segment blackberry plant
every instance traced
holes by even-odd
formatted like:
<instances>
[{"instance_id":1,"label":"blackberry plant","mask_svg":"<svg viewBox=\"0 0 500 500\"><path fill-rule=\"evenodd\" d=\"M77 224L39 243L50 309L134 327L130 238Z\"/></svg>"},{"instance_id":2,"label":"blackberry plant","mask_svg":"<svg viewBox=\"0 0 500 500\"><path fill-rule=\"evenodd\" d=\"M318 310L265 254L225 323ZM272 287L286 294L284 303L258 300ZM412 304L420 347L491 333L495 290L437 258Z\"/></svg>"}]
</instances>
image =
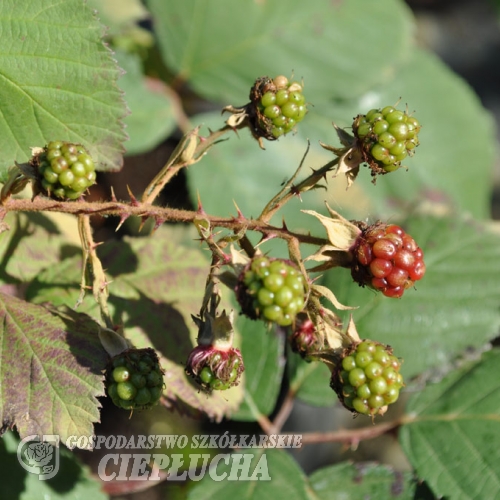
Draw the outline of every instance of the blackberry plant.
<instances>
[{"instance_id":1,"label":"blackberry plant","mask_svg":"<svg viewBox=\"0 0 500 500\"><path fill-rule=\"evenodd\" d=\"M348 498L499 498L498 419L500 262L499 229L489 215L495 130L474 93L441 63L413 45L410 12L400 0L344 2L242 2L235 18L232 0L167 2L151 0L116 9L111 0L32 0L28 12L22 2L5 0L1 8L0 197L0 308L1 466L13 474L4 496L53 496L55 491L98 500L157 486L159 497L274 496L277 484L288 484L291 495L323 498L327 491ZM280 449L292 443L301 448L340 442L351 460L331 449L331 460L306 477L304 455ZM29 440L38 435L47 441L58 435L61 471L49 481L39 481L56 462L33 463L44 446L30 447ZM381 436L407 458L405 471L387 463L385 450L366 463L364 441ZM312 429L322 405L332 433ZM76 446L93 452L70 454Z\"/></svg>"}]
</instances>

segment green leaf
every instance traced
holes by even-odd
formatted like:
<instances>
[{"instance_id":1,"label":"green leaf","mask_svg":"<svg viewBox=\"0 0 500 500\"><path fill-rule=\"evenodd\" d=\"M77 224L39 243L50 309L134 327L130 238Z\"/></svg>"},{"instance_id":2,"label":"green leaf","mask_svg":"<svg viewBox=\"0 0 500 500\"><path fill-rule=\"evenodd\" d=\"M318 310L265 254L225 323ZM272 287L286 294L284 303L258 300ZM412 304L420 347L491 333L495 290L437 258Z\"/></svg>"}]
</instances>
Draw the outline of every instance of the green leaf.
<instances>
[{"instance_id":1,"label":"green leaf","mask_svg":"<svg viewBox=\"0 0 500 500\"><path fill-rule=\"evenodd\" d=\"M316 498L323 500L356 500L360 499L381 500L414 500L415 481L409 472L398 472L388 466L371 463L351 463L345 462L333 466L325 467L314 472L309 478L311 486L316 494Z\"/></svg>"},{"instance_id":2,"label":"green leaf","mask_svg":"<svg viewBox=\"0 0 500 500\"><path fill-rule=\"evenodd\" d=\"M291 389L293 390L297 398L310 405L325 407L333 406L337 402L337 397L330 385L331 372L324 363L316 362L307 362L303 360L296 354L290 351L287 359L288 361L288 371Z\"/></svg>"},{"instance_id":3,"label":"green leaf","mask_svg":"<svg viewBox=\"0 0 500 500\"><path fill-rule=\"evenodd\" d=\"M230 455L226 464L223 459L212 474L207 474L189 491L188 500L200 500L218 498L264 499L286 498L290 500L308 500L307 479L293 458L285 451L273 449L244 449L235 454ZM240 473L237 469L238 463L246 465ZM261 480L243 480L253 475ZM227 480L216 479L223 475ZM238 456L243 453L243 457ZM240 480L235 480L238 476Z\"/></svg>"},{"instance_id":4,"label":"green leaf","mask_svg":"<svg viewBox=\"0 0 500 500\"><path fill-rule=\"evenodd\" d=\"M415 284L415 289L408 289L401 299L390 299L367 288L361 288L352 281L349 270L340 269L326 273L323 284L330 287L343 304L360 307L352 312L361 338L371 338L393 346L396 357L403 357L402 373L407 379L431 368L441 371L449 369L449 363L467 348L479 348L497 335L500 324L498 277L500 273L500 240L498 235L486 225L458 215L451 217L436 217L429 215L410 218L401 224L423 250L427 270L423 279Z\"/></svg>"},{"instance_id":5,"label":"green leaf","mask_svg":"<svg viewBox=\"0 0 500 500\"><path fill-rule=\"evenodd\" d=\"M9 213L5 220L11 230L0 233L0 255L2 255L2 264L0 268L0 280L5 283L28 282L32 279L42 270L47 267L57 265L63 245L68 244L66 237L60 234L58 229L48 217L40 213ZM67 246L66 251L81 251L74 247Z\"/></svg>"},{"instance_id":6,"label":"green leaf","mask_svg":"<svg viewBox=\"0 0 500 500\"><path fill-rule=\"evenodd\" d=\"M126 72L119 82L119 86L125 93L125 97L131 113L125 120L129 141L125 144L128 154L137 154L154 148L172 132L176 125L172 109L171 100L165 92L165 86L160 80L144 77L141 68L141 62L138 56L119 51L115 54L119 64Z\"/></svg>"},{"instance_id":7,"label":"green leaf","mask_svg":"<svg viewBox=\"0 0 500 500\"><path fill-rule=\"evenodd\" d=\"M7 169L14 161L25 162L30 156L29 147L44 146L48 141L57 139L77 142L86 146L96 162L98 170L119 170L122 164L122 142L127 138L121 121L126 113L126 107L116 83L121 72L101 40L103 28L95 18L90 8L80 0L70 0L63 2L55 0L35 0L30 2L29 9L23 4L14 0L4 0L0 8L0 65L2 72L0 79L0 92L2 99L0 106L0 131L2 155L0 162L0 176L5 176Z\"/></svg>"},{"instance_id":8,"label":"green leaf","mask_svg":"<svg viewBox=\"0 0 500 500\"><path fill-rule=\"evenodd\" d=\"M281 73L289 76L294 71L297 79L304 78L307 90L317 103L330 101L333 96L346 98L360 94L376 83L384 81L394 73L395 67L408 55L412 30L410 13L401 2L394 0L358 0L334 3L323 0L311 0L306 4L298 0L283 2L246 2L237 5L231 0L220 0L214 3L206 0L187 0L180 2L165 2L161 0L148 0L148 6L156 21L155 28L166 65L177 74L177 78L185 80L204 97L228 104L241 105L248 95L251 86L257 77L266 75L273 77Z\"/></svg>"},{"instance_id":9,"label":"green leaf","mask_svg":"<svg viewBox=\"0 0 500 500\"><path fill-rule=\"evenodd\" d=\"M0 331L0 366L1 398L0 413L3 430L15 425L21 437L37 434L58 434L63 442L71 435L93 435L93 425L99 418L99 404L96 397L104 395L102 370L107 363L107 356L98 339L99 326L89 317L72 311L65 312L52 310L0 293L0 315L2 327Z\"/></svg>"},{"instance_id":10,"label":"green leaf","mask_svg":"<svg viewBox=\"0 0 500 500\"><path fill-rule=\"evenodd\" d=\"M59 470L55 476L48 480L40 480L37 475L29 473L20 466L16 454L17 447L20 441L12 432L6 432L0 441L0 482L2 486L2 498L8 499L25 500L83 500L91 498L95 500L105 500L109 498L101 489L101 483L92 476L88 467L82 465L75 455L62 446L55 452L60 454L59 463Z\"/></svg>"},{"instance_id":11,"label":"green leaf","mask_svg":"<svg viewBox=\"0 0 500 500\"><path fill-rule=\"evenodd\" d=\"M160 227L151 238L125 238L119 241L111 241L99 247L99 255L111 281L110 287L109 307L115 324L123 325L125 334L137 348L154 347L159 354L162 366L166 373L166 386L164 394L170 403L195 412L202 412L212 418L218 420L237 409L243 396L242 386L238 386L225 391L215 391L209 396L185 375L185 364L190 352L195 345L198 331L190 315L197 315L201 306L209 264L201 251L184 246L178 242L176 229L169 227ZM27 298L37 302L50 302L74 307L79 294L81 260L73 257L56 268L49 268L38 276L28 289ZM88 295L82 306L83 310L99 317L96 305L92 297ZM220 309L231 310L229 302L223 302ZM236 340L240 335L236 331Z\"/></svg>"},{"instance_id":12,"label":"green leaf","mask_svg":"<svg viewBox=\"0 0 500 500\"><path fill-rule=\"evenodd\" d=\"M242 316L238 320L237 325L242 337L242 343L241 350L245 365L244 380L244 400L237 412L231 417L235 420L256 421L260 415L269 415L274 410L279 393L285 365L285 361L283 355L284 339L282 334L274 330L267 330L263 321L254 321Z\"/></svg>"},{"instance_id":13,"label":"green leaf","mask_svg":"<svg viewBox=\"0 0 500 500\"><path fill-rule=\"evenodd\" d=\"M437 384L431 385L410 399L407 410L409 416L408 421L400 430L400 440L404 450L420 478L424 478L436 495L456 500L474 500L480 498L496 498L500 497L500 397L500 351L496 349L484 354L480 361L469 362Z\"/></svg>"}]
</instances>

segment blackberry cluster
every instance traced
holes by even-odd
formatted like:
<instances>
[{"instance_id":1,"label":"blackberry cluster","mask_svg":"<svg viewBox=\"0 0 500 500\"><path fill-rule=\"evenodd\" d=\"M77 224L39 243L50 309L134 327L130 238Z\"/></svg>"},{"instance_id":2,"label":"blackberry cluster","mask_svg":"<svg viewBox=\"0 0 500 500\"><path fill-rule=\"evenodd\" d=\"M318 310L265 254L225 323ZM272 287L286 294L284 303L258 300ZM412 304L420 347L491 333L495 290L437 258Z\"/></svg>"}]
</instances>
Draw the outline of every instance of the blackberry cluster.
<instances>
[{"instance_id":1,"label":"blackberry cluster","mask_svg":"<svg viewBox=\"0 0 500 500\"><path fill-rule=\"evenodd\" d=\"M38 163L39 185L43 193L53 198L74 200L80 197L86 189L95 183L96 177L95 166L93 160L83 146L67 142L57 141L50 141L38 159Z\"/></svg>"},{"instance_id":2,"label":"blackberry cluster","mask_svg":"<svg viewBox=\"0 0 500 500\"><path fill-rule=\"evenodd\" d=\"M394 171L400 167L402 162L408 155L413 156L415 147L419 145L418 134L421 127L417 119L391 106L387 106L382 109L372 109L365 115L358 115L355 119L353 125L353 133L360 143L364 159L376 173L384 173Z\"/></svg>"},{"instance_id":3,"label":"blackberry cluster","mask_svg":"<svg viewBox=\"0 0 500 500\"><path fill-rule=\"evenodd\" d=\"M262 319L276 323L281 326L291 325L296 315L305 307L305 288L304 279L301 273L291 262L280 259L273 259L266 257L258 257L253 259L239 277L236 293L239 302L242 307L243 313L253 319Z\"/></svg>"},{"instance_id":4,"label":"blackberry cluster","mask_svg":"<svg viewBox=\"0 0 500 500\"><path fill-rule=\"evenodd\" d=\"M362 286L367 286L380 291L387 297L397 298L401 297L406 289L412 287L415 281L419 280L424 276L426 268L423 258L423 253L413 238L400 227L394 224L388 225L377 223L364 229L351 249L353 260L351 264L351 273L354 280Z\"/></svg>"},{"instance_id":5,"label":"blackberry cluster","mask_svg":"<svg viewBox=\"0 0 500 500\"><path fill-rule=\"evenodd\" d=\"M271 139L276 139L289 132L305 117L307 110L305 98L302 92L303 88L301 84L297 82L291 82L284 76L278 76L272 80L267 77L258 79L251 91L250 97L257 108L257 124L264 132L264 137Z\"/></svg>"},{"instance_id":6,"label":"blackberry cluster","mask_svg":"<svg viewBox=\"0 0 500 500\"><path fill-rule=\"evenodd\" d=\"M347 409L359 413L373 416L379 413L384 413L386 406L398 400L400 390L404 385L402 376L399 372L401 364L400 360L394 356L391 347L370 340L365 340L353 345L345 351L340 366L332 375L331 386L336 392L341 402Z\"/></svg>"},{"instance_id":7,"label":"blackberry cluster","mask_svg":"<svg viewBox=\"0 0 500 500\"><path fill-rule=\"evenodd\" d=\"M163 391L163 373L156 352L150 348L144 349L129 349L114 357L110 362L106 371L106 386L108 395L116 406L126 409L148 409L157 404Z\"/></svg>"}]
</instances>

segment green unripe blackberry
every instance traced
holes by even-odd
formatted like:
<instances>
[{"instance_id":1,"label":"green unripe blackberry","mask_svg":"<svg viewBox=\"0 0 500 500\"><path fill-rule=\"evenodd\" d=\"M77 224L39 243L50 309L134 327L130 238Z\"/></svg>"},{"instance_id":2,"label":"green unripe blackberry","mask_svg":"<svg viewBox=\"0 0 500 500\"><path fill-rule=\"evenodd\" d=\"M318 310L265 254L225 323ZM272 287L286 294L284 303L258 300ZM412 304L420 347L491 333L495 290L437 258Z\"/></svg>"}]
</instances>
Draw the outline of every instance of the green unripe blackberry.
<instances>
[{"instance_id":1,"label":"green unripe blackberry","mask_svg":"<svg viewBox=\"0 0 500 500\"><path fill-rule=\"evenodd\" d=\"M343 405L352 412L373 416L385 413L388 405L398 400L400 390L404 385L402 376L399 372L401 361L393 355L392 347L369 340L363 340L344 350L341 360L333 372L330 385L334 389Z\"/></svg>"},{"instance_id":2,"label":"green unripe blackberry","mask_svg":"<svg viewBox=\"0 0 500 500\"><path fill-rule=\"evenodd\" d=\"M207 391L218 390L226 390L239 384L242 372L245 370L241 353L238 349L232 347L218 348L212 345L197 345L191 352L188 358L185 371L190 376Z\"/></svg>"},{"instance_id":3,"label":"green unripe blackberry","mask_svg":"<svg viewBox=\"0 0 500 500\"><path fill-rule=\"evenodd\" d=\"M235 291L243 313L253 319L262 319L269 322L274 322L281 326L287 326L292 324L297 314L304 309L306 298L306 292L304 278L298 269L289 261L281 259L273 259L263 256L255 258L248 264L239 277L237 286Z\"/></svg>"},{"instance_id":4,"label":"green unripe blackberry","mask_svg":"<svg viewBox=\"0 0 500 500\"><path fill-rule=\"evenodd\" d=\"M126 409L148 409L157 404L163 391L163 373L156 352L150 348L144 349L129 349L112 358L108 364L106 371L106 387L108 395L116 406Z\"/></svg>"},{"instance_id":5,"label":"green unripe blackberry","mask_svg":"<svg viewBox=\"0 0 500 500\"><path fill-rule=\"evenodd\" d=\"M415 147L419 145L418 134L421 127L417 119L391 106L380 109L372 109L365 115L359 115L354 119L353 131L363 155L363 160L369 164L374 174L387 173L398 169L405 158L414 154Z\"/></svg>"},{"instance_id":6,"label":"green unripe blackberry","mask_svg":"<svg viewBox=\"0 0 500 500\"><path fill-rule=\"evenodd\" d=\"M251 101L250 120L254 129L254 135L270 140L274 140L294 129L297 124L304 118L307 112L307 107L302 84L295 81L291 82L284 76L279 76L273 79L266 77L258 78L251 90L250 97Z\"/></svg>"},{"instance_id":7,"label":"green unripe blackberry","mask_svg":"<svg viewBox=\"0 0 500 500\"><path fill-rule=\"evenodd\" d=\"M79 198L87 188L94 184L96 179L95 165L92 159L86 150L82 145L59 141L51 141L37 158L35 163L38 173L38 181L37 186L39 190L48 196L58 199L73 200Z\"/></svg>"}]
</instances>

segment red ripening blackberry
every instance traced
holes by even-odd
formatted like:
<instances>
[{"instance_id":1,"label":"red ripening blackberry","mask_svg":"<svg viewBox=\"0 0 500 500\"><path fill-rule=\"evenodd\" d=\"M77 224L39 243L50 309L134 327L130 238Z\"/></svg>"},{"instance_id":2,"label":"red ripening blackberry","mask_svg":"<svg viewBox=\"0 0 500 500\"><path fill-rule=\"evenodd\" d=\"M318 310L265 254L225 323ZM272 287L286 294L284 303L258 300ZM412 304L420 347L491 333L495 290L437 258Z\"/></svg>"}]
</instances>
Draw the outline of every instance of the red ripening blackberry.
<instances>
[{"instance_id":1,"label":"red ripening blackberry","mask_svg":"<svg viewBox=\"0 0 500 500\"><path fill-rule=\"evenodd\" d=\"M405 290L413 286L415 281L419 280L424 276L426 269L423 259L423 253L413 238L409 235L399 226L392 224L377 223L363 229L350 251L352 255L351 272L353 279L362 286L366 286L381 291L386 297L398 298L402 296Z\"/></svg>"}]
</instances>

